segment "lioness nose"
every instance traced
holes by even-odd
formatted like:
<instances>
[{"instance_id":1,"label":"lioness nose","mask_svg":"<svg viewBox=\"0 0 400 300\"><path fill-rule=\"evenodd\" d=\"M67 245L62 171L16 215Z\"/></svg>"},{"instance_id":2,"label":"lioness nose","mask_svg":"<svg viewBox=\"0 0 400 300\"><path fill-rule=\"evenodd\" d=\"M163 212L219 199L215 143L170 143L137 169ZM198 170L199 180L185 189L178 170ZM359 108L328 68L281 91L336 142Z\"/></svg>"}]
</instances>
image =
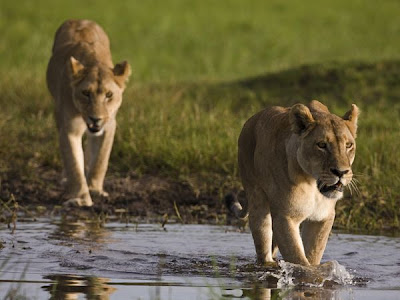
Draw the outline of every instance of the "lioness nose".
<instances>
[{"instance_id":1,"label":"lioness nose","mask_svg":"<svg viewBox=\"0 0 400 300\"><path fill-rule=\"evenodd\" d=\"M343 175L348 173L349 172L348 168L347 170L342 170L331 168L330 171L335 175L339 177L342 177Z\"/></svg>"},{"instance_id":2,"label":"lioness nose","mask_svg":"<svg viewBox=\"0 0 400 300\"><path fill-rule=\"evenodd\" d=\"M91 117L88 118L95 124L98 124L101 120L101 118Z\"/></svg>"}]
</instances>

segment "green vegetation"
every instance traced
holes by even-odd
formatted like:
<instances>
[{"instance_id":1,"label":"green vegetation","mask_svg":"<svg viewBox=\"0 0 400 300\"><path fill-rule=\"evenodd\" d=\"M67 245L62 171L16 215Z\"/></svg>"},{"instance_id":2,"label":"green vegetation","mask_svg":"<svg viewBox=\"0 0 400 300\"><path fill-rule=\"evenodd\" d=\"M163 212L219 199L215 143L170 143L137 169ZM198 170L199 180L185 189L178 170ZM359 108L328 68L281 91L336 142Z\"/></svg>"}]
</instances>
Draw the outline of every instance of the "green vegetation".
<instances>
[{"instance_id":1,"label":"green vegetation","mask_svg":"<svg viewBox=\"0 0 400 300\"><path fill-rule=\"evenodd\" d=\"M400 149L400 40L399 1L387 0L378 3L358 0L324 2L313 0L306 3L297 1L187 1L181 0L159 1L49 1L5 0L0 3L0 108L0 180L12 177L27 181L37 179L38 169L61 169L52 112L52 103L46 87L44 75L52 44L55 30L66 18L90 18L100 23L110 35L114 61L127 59L133 67L133 76L125 94L124 103L118 117L119 126L108 175L122 176L133 170L140 174L155 174L180 179L201 178L202 188L212 189L222 181L226 187L239 187L236 160L236 141L242 125L252 114L270 104L286 105L318 99L327 104L334 113L343 114L354 101L361 109L357 156L354 168L361 192L346 198L338 204L336 227L374 230L400 227L400 163L397 157Z\"/></svg>"}]
</instances>

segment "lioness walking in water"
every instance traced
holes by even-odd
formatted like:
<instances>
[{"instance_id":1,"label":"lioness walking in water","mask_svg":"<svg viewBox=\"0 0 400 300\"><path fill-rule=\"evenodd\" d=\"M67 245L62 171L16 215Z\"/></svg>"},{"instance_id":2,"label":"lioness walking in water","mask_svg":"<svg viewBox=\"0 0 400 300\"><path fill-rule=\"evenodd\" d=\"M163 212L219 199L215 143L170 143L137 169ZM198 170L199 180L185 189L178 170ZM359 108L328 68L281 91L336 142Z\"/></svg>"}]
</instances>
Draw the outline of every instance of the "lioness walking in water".
<instances>
[{"instance_id":1,"label":"lioness walking in water","mask_svg":"<svg viewBox=\"0 0 400 300\"><path fill-rule=\"evenodd\" d=\"M55 118L59 134L59 141L64 170L63 174L66 180L66 205L89 206L93 204L90 193L108 196L103 189L103 183L113 142L116 126L115 118L122 101L122 94L131 71L129 64L125 61L114 66L112 62L109 39L101 27L92 21L86 20L67 20L56 32L51 58L48 65L47 74L47 82L49 90L55 101ZM87 132L87 146L84 153L82 146L82 136Z\"/></svg>"},{"instance_id":2,"label":"lioness walking in water","mask_svg":"<svg viewBox=\"0 0 400 300\"><path fill-rule=\"evenodd\" d=\"M272 261L278 247L285 261L305 265L318 265L322 257L335 216L335 204L343 195L343 188L351 183L352 177L351 167L355 157L358 108L353 104L350 110L342 118L330 113L327 107L318 101L313 101L307 106L298 104L289 108L273 107L264 110L251 117L245 124L238 140L238 160L241 178L248 202L240 204L236 199L227 204L238 217L246 217L248 210L249 223L256 250L258 262L264 264ZM302 224L302 232L300 236L300 224Z\"/></svg>"}]
</instances>

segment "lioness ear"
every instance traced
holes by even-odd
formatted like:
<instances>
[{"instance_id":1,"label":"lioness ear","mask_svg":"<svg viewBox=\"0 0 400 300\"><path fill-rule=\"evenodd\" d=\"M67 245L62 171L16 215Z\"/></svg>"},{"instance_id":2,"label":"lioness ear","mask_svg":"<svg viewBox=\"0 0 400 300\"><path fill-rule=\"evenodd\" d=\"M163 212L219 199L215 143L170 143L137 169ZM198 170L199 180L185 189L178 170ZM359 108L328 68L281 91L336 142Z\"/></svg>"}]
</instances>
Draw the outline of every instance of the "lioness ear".
<instances>
[{"instance_id":1,"label":"lioness ear","mask_svg":"<svg viewBox=\"0 0 400 300\"><path fill-rule=\"evenodd\" d=\"M356 136L358 125L357 126L358 121L359 111L358 107L354 104L353 103L351 109L347 112L345 114L343 117L343 118L348 126L353 136L356 137Z\"/></svg>"},{"instance_id":2,"label":"lioness ear","mask_svg":"<svg viewBox=\"0 0 400 300\"><path fill-rule=\"evenodd\" d=\"M131 74L131 68L128 62L126 61L122 61L124 62L119 63L114 66L113 71L115 78L119 86L124 87L125 83L128 81L129 77Z\"/></svg>"},{"instance_id":3,"label":"lioness ear","mask_svg":"<svg viewBox=\"0 0 400 300\"><path fill-rule=\"evenodd\" d=\"M312 100L309 105L310 110L313 111L320 111L325 113L329 113L329 109L323 104L317 100Z\"/></svg>"},{"instance_id":4,"label":"lioness ear","mask_svg":"<svg viewBox=\"0 0 400 300\"><path fill-rule=\"evenodd\" d=\"M85 67L84 66L84 65L72 56L70 58L70 64L73 78L77 78L80 77Z\"/></svg>"},{"instance_id":5,"label":"lioness ear","mask_svg":"<svg viewBox=\"0 0 400 300\"><path fill-rule=\"evenodd\" d=\"M289 118L291 129L294 133L299 134L303 133L305 131L312 126L315 122L315 121L308 107L302 104L296 104L290 109Z\"/></svg>"}]
</instances>

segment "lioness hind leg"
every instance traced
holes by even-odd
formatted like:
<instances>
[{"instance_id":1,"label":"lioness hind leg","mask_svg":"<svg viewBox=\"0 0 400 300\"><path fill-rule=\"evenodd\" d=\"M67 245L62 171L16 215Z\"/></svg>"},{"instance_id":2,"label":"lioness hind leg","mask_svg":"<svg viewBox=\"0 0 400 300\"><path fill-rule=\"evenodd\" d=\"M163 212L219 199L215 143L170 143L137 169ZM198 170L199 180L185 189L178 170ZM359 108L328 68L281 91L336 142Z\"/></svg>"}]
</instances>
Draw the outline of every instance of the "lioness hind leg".
<instances>
[{"instance_id":1,"label":"lioness hind leg","mask_svg":"<svg viewBox=\"0 0 400 300\"><path fill-rule=\"evenodd\" d=\"M103 184L106 172L108 167L108 163L111 151L114 138L116 125L115 120L110 120L106 126L102 135L98 136L93 135L89 134L85 151L86 168L87 180L90 192L96 195L106 197L109 195L103 189Z\"/></svg>"},{"instance_id":2,"label":"lioness hind leg","mask_svg":"<svg viewBox=\"0 0 400 300\"><path fill-rule=\"evenodd\" d=\"M270 210L265 193L259 188L246 188L246 196L248 200L249 206L249 224L253 238L256 250L257 256L257 262L261 264L266 264L274 262L272 255L272 222Z\"/></svg>"},{"instance_id":3,"label":"lioness hind leg","mask_svg":"<svg viewBox=\"0 0 400 300\"><path fill-rule=\"evenodd\" d=\"M312 265L319 265L323 255L328 239L334 220L334 216L320 222L306 221L302 224L302 237L304 245L305 253L308 260Z\"/></svg>"}]
</instances>

